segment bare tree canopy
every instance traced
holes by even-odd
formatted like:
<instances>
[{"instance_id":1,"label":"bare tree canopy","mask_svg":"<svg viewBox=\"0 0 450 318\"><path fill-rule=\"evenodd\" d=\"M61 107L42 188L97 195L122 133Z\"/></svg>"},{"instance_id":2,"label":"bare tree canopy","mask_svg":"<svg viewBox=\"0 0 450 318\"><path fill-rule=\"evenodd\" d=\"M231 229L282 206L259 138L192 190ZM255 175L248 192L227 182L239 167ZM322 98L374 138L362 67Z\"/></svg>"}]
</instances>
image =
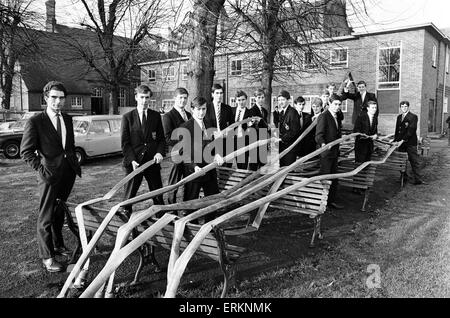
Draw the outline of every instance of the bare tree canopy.
<instances>
[{"instance_id":1,"label":"bare tree canopy","mask_svg":"<svg viewBox=\"0 0 450 318\"><path fill-rule=\"evenodd\" d=\"M0 94L1 108L10 109L10 103L13 87L13 78L15 74L15 68L17 60L24 55L37 50L36 39L30 32L32 27L36 27L35 23L38 14L30 10L30 6L34 0L2 0L0 3Z\"/></svg>"},{"instance_id":2,"label":"bare tree canopy","mask_svg":"<svg viewBox=\"0 0 450 318\"><path fill-rule=\"evenodd\" d=\"M149 52L143 49L146 40L151 33L163 27L174 14L173 9L164 4L163 0L146 1L142 0L114 0L106 1L102 0L92 1L80 0L88 16L79 24L92 32L91 41L84 41L68 34L64 42L74 50L71 59L82 59L89 65L90 69L97 73L106 85L110 96L110 103L109 113L118 113L118 93L119 83L123 81L130 81L130 73L143 58L149 59Z\"/></svg>"}]
</instances>

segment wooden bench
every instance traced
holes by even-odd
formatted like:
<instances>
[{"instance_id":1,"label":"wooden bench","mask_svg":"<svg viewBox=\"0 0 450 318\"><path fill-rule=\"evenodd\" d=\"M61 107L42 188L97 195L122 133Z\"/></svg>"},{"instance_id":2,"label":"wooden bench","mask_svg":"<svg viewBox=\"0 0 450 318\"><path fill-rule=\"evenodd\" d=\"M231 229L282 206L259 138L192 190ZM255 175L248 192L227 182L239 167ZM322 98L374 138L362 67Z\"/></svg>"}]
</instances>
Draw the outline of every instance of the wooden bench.
<instances>
[{"instance_id":1,"label":"wooden bench","mask_svg":"<svg viewBox=\"0 0 450 318\"><path fill-rule=\"evenodd\" d=\"M339 178L339 186L342 186L365 191L364 201L362 206L361 211L366 211L366 206L368 199L370 191L373 185L375 179L376 167L375 165L370 165L353 176L349 177ZM341 160L338 165L338 173L343 173L351 171L357 168L361 163L356 163L353 158L348 158L350 159Z\"/></svg>"},{"instance_id":2,"label":"wooden bench","mask_svg":"<svg viewBox=\"0 0 450 318\"><path fill-rule=\"evenodd\" d=\"M395 151L387 158L386 162L380 165L378 170L378 174L383 175L388 174L393 171L400 173L400 177L401 189L404 185L404 181L406 173L408 158L408 156L406 152ZM372 160L377 160L382 157L381 153L376 150L372 156Z\"/></svg>"},{"instance_id":3,"label":"wooden bench","mask_svg":"<svg viewBox=\"0 0 450 318\"><path fill-rule=\"evenodd\" d=\"M314 230L310 245L314 247L314 240L316 236L322 237L320 230L321 216L326 212L328 195L331 182L330 180L313 182L291 193L271 202L269 207L286 211L303 214L307 215L314 220ZM218 173L219 187L221 191L226 190L232 187L252 173L252 171L221 167L217 169ZM287 175L279 189L281 190L306 179L295 172ZM267 195L269 188L264 189L248 197L244 204ZM264 215L256 215L255 219L252 225L248 225L249 231L252 229L257 230ZM226 231L227 235L239 234L240 232L234 233L231 231Z\"/></svg>"},{"instance_id":4,"label":"wooden bench","mask_svg":"<svg viewBox=\"0 0 450 318\"><path fill-rule=\"evenodd\" d=\"M235 275L234 264L241 254L245 252L245 248L226 243L224 232L220 227L215 227L202 243L196 254L212 259L218 262L224 276L224 283L221 297L225 296ZM137 282L144 265L149 264L155 264L157 272L161 270L154 254L154 247L161 247L171 251L173 234L173 225L169 225L159 232L145 245L138 250L140 259L138 267L136 271L133 283ZM83 208L83 214L86 230L92 233L96 231L102 221L108 213L107 209L96 207ZM78 242L77 248L72 256L72 263L76 254L81 248L76 221L75 210L76 204L66 202L66 213L68 226L77 238ZM115 237L120 226L126 223L128 219L126 215L120 213L115 215L107 227L105 233L111 236ZM191 240L197 233L201 226L199 225L188 223L181 243L182 251L188 245ZM157 220L153 218L142 223L133 233L133 237L141 233L153 223Z\"/></svg>"}]
</instances>

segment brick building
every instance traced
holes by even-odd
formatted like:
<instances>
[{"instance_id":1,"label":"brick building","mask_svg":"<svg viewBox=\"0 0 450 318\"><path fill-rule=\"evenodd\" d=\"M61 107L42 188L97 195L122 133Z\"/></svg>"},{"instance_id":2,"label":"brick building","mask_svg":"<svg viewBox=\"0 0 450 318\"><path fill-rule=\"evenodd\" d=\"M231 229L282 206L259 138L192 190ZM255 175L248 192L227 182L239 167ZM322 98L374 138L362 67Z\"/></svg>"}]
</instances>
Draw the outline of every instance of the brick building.
<instances>
[{"instance_id":1,"label":"brick building","mask_svg":"<svg viewBox=\"0 0 450 318\"><path fill-rule=\"evenodd\" d=\"M273 82L273 102L281 89L288 90L294 98L301 95L307 99L307 109L311 99L322 94L327 84L333 82L339 87L349 70L356 81L366 80L368 91L377 93L380 108L379 125L380 132L385 134L394 133L396 116L399 112L399 101L408 99L411 104L411 111L419 116L418 134L423 137L431 133L442 133L448 111L447 107L450 94L449 75L449 50L450 40L448 36L431 23L421 25L364 33L356 33L332 38L315 43L314 48L320 51L323 56L329 56L329 70L325 72L314 71L315 65L305 56L301 69L294 72L296 68L286 65L278 72L284 72L285 76ZM155 93L152 103L152 108L168 110L173 105L172 92L177 86L186 86L187 77L186 72L188 57L151 61L141 64L141 83L149 85ZM220 83L225 89L226 102L234 107L234 94L241 89L246 91L250 97L260 84L251 73L252 63L257 56L257 52L219 52L215 57L215 82ZM349 100L342 105L345 116L344 125L351 129L351 117L353 102Z\"/></svg>"}]
</instances>

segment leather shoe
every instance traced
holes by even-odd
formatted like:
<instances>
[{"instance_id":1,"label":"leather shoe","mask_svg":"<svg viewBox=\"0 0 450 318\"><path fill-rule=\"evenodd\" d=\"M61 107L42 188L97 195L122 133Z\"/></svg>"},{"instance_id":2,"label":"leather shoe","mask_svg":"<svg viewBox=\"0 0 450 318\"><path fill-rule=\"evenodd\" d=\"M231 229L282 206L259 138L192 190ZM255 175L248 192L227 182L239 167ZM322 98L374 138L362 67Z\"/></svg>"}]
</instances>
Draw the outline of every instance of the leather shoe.
<instances>
[{"instance_id":1,"label":"leather shoe","mask_svg":"<svg viewBox=\"0 0 450 318\"><path fill-rule=\"evenodd\" d=\"M424 185L427 183L421 180L417 180L412 184L417 185L424 184Z\"/></svg>"},{"instance_id":2,"label":"leather shoe","mask_svg":"<svg viewBox=\"0 0 450 318\"><path fill-rule=\"evenodd\" d=\"M54 252L56 255L69 256L70 256L71 252L70 250L63 246L64 247L60 247L54 248Z\"/></svg>"},{"instance_id":3,"label":"leather shoe","mask_svg":"<svg viewBox=\"0 0 450 318\"><path fill-rule=\"evenodd\" d=\"M333 202L329 204L329 206L335 209L339 209L338 210L345 208L344 207L343 205L340 205L336 203Z\"/></svg>"},{"instance_id":4,"label":"leather shoe","mask_svg":"<svg viewBox=\"0 0 450 318\"><path fill-rule=\"evenodd\" d=\"M44 259L42 260L44 268L50 273L61 272L63 271L63 266L52 258L47 258L49 259Z\"/></svg>"}]
</instances>

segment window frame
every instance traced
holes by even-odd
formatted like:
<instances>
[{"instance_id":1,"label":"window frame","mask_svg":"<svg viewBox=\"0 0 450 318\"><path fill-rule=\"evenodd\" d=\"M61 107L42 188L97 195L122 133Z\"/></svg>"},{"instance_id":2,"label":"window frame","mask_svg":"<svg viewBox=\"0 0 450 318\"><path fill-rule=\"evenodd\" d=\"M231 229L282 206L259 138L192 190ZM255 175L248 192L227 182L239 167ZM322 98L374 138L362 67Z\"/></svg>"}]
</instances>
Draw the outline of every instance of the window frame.
<instances>
[{"instance_id":1,"label":"window frame","mask_svg":"<svg viewBox=\"0 0 450 318\"><path fill-rule=\"evenodd\" d=\"M74 109L82 109L83 107L83 98L80 96L71 96L71 108ZM75 100L75 104L74 102ZM79 100L79 104L78 102Z\"/></svg>"},{"instance_id":2,"label":"window frame","mask_svg":"<svg viewBox=\"0 0 450 318\"><path fill-rule=\"evenodd\" d=\"M148 74L147 78L148 82L156 82L156 69L154 68L150 68L147 70ZM151 76L152 75L154 76Z\"/></svg>"},{"instance_id":3,"label":"window frame","mask_svg":"<svg viewBox=\"0 0 450 318\"><path fill-rule=\"evenodd\" d=\"M233 58L235 59L230 59L230 75L233 76L242 76L243 72L243 62L242 58ZM238 66L238 63L240 63L240 69L236 66ZM235 67L234 71L233 69L233 64Z\"/></svg>"},{"instance_id":4,"label":"window frame","mask_svg":"<svg viewBox=\"0 0 450 318\"><path fill-rule=\"evenodd\" d=\"M188 80L187 67L187 65L186 64L182 64L181 67L181 80L186 81Z\"/></svg>"},{"instance_id":5,"label":"window frame","mask_svg":"<svg viewBox=\"0 0 450 318\"><path fill-rule=\"evenodd\" d=\"M318 64L314 62L312 63L307 63L307 54L311 54L314 58L314 55L315 53L311 51L307 51L309 52L304 52L304 59L302 65L303 70L308 71L314 71L319 69L319 65L316 65Z\"/></svg>"},{"instance_id":6,"label":"window frame","mask_svg":"<svg viewBox=\"0 0 450 318\"><path fill-rule=\"evenodd\" d=\"M343 47L341 48L334 48L330 50L330 68L334 69L347 68L348 68L349 56L348 47ZM339 51L345 50L346 52L346 59L345 61L333 62L333 52L337 51L335 50L341 50Z\"/></svg>"},{"instance_id":7,"label":"window frame","mask_svg":"<svg viewBox=\"0 0 450 318\"><path fill-rule=\"evenodd\" d=\"M165 113L169 111L171 111L169 110L166 111L167 106L165 106L165 104L169 103L169 106L172 106L171 110L172 108L173 108L174 104L175 104L175 100L173 99L163 99L161 102L161 108L164 112Z\"/></svg>"},{"instance_id":8,"label":"window frame","mask_svg":"<svg viewBox=\"0 0 450 318\"><path fill-rule=\"evenodd\" d=\"M119 87L118 99L119 103L118 107L126 107L127 98L126 97L126 88L124 87Z\"/></svg>"},{"instance_id":9,"label":"window frame","mask_svg":"<svg viewBox=\"0 0 450 318\"><path fill-rule=\"evenodd\" d=\"M398 45L382 46L378 47L377 58L377 89L380 90L400 90L402 71L402 45L401 41ZM384 50L389 50L392 49L399 49L399 76L398 81L394 81L382 82L380 80L380 59L381 51ZM399 85L396 87L383 87L383 85ZM386 66L391 66L391 64L386 64Z\"/></svg>"},{"instance_id":10,"label":"window frame","mask_svg":"<svg viewBox=\"0 0 450 318\"><path fill-rule=\"evenodd\" d=\"M175 68L172 64L171 66L163 67L162 70L163 77L164 81L168 82L173 81L175 81Z\"/></svg>"},{"instance_id":11,"label":"window frame","mask_svg":"<svg viewBox=\"0 0 450 318\"><path fill-rule=\"evenodd\" d=\"M437 66L437 48L436 44L433 44L432 51L432 67L436 68Z\"/></svg>"}]
</instances>

